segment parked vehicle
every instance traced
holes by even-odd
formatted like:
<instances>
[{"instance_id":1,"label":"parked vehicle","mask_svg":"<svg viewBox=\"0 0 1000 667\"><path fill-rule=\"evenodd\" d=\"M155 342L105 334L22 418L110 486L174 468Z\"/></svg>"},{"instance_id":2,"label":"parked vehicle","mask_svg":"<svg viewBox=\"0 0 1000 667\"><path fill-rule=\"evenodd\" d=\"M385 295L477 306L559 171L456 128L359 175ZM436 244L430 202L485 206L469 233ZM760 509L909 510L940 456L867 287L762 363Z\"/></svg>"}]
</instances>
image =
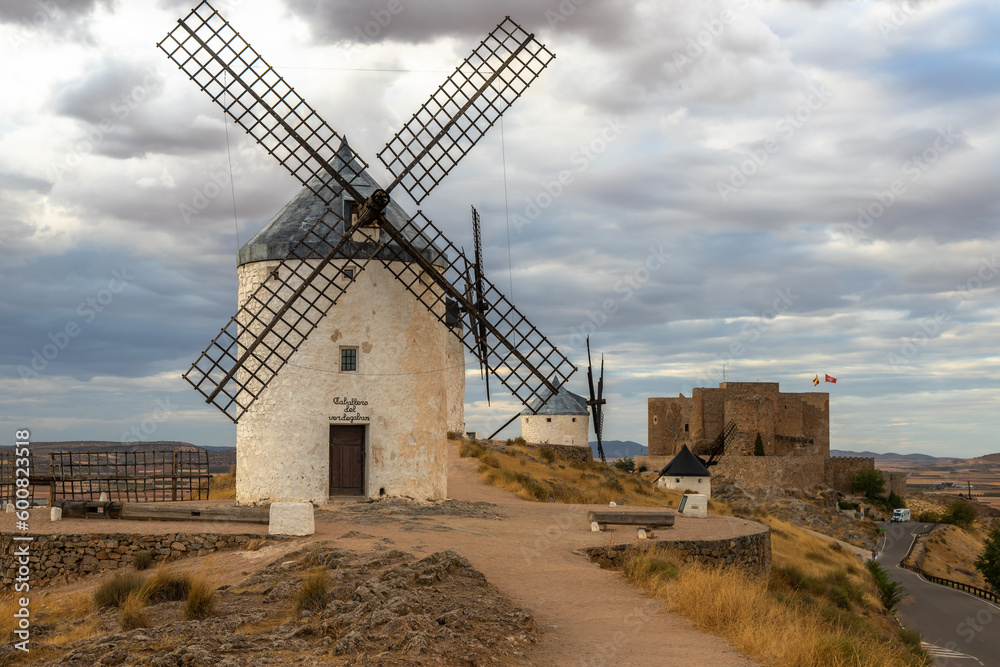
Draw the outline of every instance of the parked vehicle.
<instances>
[{"instance_id":1,"label":"parked vehicle","mask_svg":"<svg viewBox=\"0 0 1000 667\"><path fill-rule=\"evenodd\" d=\"M903 508L899 509L895 509L891 518L891 522L907 522L911 520L911 510Z\"/></svg>"}]
</instances>

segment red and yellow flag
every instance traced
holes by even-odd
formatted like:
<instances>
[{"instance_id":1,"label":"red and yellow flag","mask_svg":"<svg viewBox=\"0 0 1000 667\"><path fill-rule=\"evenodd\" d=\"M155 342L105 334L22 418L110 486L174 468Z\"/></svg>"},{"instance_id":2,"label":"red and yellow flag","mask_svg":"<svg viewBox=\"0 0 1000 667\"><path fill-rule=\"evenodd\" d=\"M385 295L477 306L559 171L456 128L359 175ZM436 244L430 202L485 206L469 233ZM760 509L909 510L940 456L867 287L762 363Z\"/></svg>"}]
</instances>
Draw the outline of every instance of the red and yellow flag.
<instances>
[{"instance_id":1,"label":"red and yellow flag","mask_svg":"<svg viewBox=\"0 0 1000 667\"><path fill-rule=\"evenodd\" d=\"M820 382L819 379L818 375L814 378L813 382L814 386L818 386L819 382Z\"/></svg>"}]
</instances>

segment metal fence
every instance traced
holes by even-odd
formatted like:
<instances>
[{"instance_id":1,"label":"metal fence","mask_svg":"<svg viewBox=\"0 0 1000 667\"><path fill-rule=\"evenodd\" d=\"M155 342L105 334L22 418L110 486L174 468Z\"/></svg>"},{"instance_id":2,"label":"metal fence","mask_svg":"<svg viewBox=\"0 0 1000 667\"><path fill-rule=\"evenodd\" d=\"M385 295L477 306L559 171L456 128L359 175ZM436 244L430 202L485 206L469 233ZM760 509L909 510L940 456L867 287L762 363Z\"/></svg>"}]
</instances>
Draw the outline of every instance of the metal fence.
<instances>
[{"instance_id":1,"label":"metal fence","mask_svg":"<svg viewBox=\"0 0 1000 667\"><path fill-rule=\"evenodd\" d=\"M898 565L921 576L931 582L964 591L995 603L1000 603L1000 597L991 591L967 584L932 575L917 567L902 562Z\"/></svg>"},{"instance_id":2,"label":"metal fence","mask_svg":"<svg viewBox=\"0 0 1000 667\"><path fill-rule=\"evenodd\" d=\"M209 499L210 478L208 452L204 450L182 451L108 452L52 452L47 460L40 457L30 457L30 496L33 500L47 495L50 504L58 499L75 500L97 500L102 493L107 493L110 500L122 502L147 502ZM14 500L16 467L12 452L0 454L0 500Z\"/></svg>"}]
</instances>

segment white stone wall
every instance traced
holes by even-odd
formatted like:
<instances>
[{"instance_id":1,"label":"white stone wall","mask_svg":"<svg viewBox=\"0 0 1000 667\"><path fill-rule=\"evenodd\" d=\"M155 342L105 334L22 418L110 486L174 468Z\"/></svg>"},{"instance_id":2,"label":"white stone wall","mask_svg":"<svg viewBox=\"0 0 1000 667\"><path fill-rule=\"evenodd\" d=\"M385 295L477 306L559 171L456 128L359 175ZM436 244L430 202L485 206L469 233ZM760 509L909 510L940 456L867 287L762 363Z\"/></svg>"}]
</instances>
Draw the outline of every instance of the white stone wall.
<instances>
[{"instance_id":1,"label":"white stone wall","mask_svg":"<svg viewBox=\"0 0 1000 667\"><path fill-rule=\"evenodd\" d=\"M711 485L709 476L701 478L695 477L685 477L660 477L657 483L662 488L673 489L681 491L689 490L697 494L703 494L710 498L711 496Z\"/></svg>"},{"instance_id":2,"label":"white stone wall","mask_svg":"<svg viewBox=\"0 0 1000 667\"><path fill-rule=\"evenodd\" d=\"M522 415L521 419L522 431L522 437L529 443L589 446L588 436L589 432L589 415Z\"/></svg>"},{"instance_id":3,"label":"white stone wall","mask_svg":"<svg viewBox=\"0 0 1000 667\"><path fill-rule=\"evenodd\" d=\"M448 402L448 431L465 434L464 407L466 374L465 361L465 347L461 340L453 333L449 333L445 343L448 362L448 371L446 375ZM459 334L462 330L456 330Z\"/></svg>"},{"instance_id":4,"label":"white stone wall","mask_svg":"<svg viewBox=\"0 0 1000 667\"><path fill-rule=\"evenodd\" d=\"M373 499L381 495L433 499L446 498L446 435L449 419L455 415L458 388L454 375L454 353L448 351L455 336L396 280L379 261L367 266L239 422L237 429L237 501L241 504L262 504L268 502L325 502L329 488L329 424L348 424L330 419L349 415L344 406L334 403L337 398L367 402L355 408L361 419L353 424L366 426L366 494ZM277 265L275 261L246 264L239 269L241 303ZM340 372L340 347L358 347L358 373Z\"/></svg>"}]
</instances>

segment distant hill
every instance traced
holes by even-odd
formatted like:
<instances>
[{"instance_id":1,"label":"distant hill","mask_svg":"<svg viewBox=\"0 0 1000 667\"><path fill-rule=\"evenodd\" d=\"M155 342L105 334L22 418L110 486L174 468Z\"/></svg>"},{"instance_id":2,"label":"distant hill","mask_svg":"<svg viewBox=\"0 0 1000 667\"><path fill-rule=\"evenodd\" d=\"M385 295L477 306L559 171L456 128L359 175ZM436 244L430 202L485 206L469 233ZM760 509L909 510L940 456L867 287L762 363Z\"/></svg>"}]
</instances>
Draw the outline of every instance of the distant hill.
<instances>
[{"instance_id":1,"label":"distant hill","mask_svg":"<svg viewBox=\"0 0 1000 667\"><path fill-rule=\"evenodd\" d=\"M190 443L174 441L136 442L124 443L117 441L62 441L60 442L31 442L31 451L40 470L48 471L49 454L53 452L133 452L174 450L185 451L195 451L200 449L208 451L209 464L212 469L225 469L236 464L236 448L210 447L200 447Z\"/></svg>"},{"instance_id":2,"label":"distant hill","mask_svg":"<svg viewBox=\"0 0 1000 667\"><path fill-rule=\"evenodd\" d=\"M831 450L830 455L834 457L860 457L873 458L887 460L898 460L921 461L928 462L942 460L954 460L954 457L936 457L928 455L916 453L908 454L888 453L882 454L868 451L858 452L839 450Z\"/></svg>"},{"instance_id":3,"label":"distant hill","mask_svg":"<svg viewBox=\"0 0 1000 667\"><path fill-rule=\"evenodd\" d=\"M647 447L633 441L624 441L613 440L609 441L603 441L602 444L606 458L619 458L632 457L636 455L645 455L649 452ZM597 441L589 442L595 457L598 457L597 446Z\"/></svg>"},{"instance_id":4,"label":"distant hill","mask_svg":"<svg viewBox=\"0 0 1000 667\"><path fill-rule=\"evenodd\" d=\"M994 454L990 454L978 457L971 459L967 459L971 462L984 463L1000 463L1000 453L996 453Z\"/></svg>"}]
</instances>

